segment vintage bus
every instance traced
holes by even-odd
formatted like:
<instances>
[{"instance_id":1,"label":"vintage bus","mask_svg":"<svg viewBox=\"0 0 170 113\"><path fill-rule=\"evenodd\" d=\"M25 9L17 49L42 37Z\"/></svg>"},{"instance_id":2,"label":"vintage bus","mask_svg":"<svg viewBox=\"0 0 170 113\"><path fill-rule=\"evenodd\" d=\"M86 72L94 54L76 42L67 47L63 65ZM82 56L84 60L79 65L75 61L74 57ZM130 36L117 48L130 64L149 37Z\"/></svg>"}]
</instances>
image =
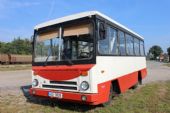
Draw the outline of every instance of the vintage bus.
<instances>
[{"instance_id":1,"label":"vintage bus","mask_svg":"<svg viewBox=\"0 0 170 113\"><path fill-rule=\"evenodd\" d=\"M30 94L37 97L37 98L42 97L64 101L68 101L75 102L92 105L104 104L105 105L111 101L113 96L126 91L130 88L135 87L138 83L142 83L142 79L147 75L144 45L144 41L143 37L101 13L96 11L89 11L68 16L46 22L35 26L34 31L32 73L32 87L30 90Z\"/></svg>"}]
</instances>

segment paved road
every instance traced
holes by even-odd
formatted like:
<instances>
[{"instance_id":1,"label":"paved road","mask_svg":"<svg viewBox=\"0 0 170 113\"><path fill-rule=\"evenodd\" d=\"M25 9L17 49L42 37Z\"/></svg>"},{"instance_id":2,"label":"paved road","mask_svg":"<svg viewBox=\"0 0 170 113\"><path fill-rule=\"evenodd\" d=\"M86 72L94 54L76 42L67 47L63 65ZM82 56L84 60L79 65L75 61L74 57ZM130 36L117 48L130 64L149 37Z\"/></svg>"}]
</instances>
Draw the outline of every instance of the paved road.
<instances>
[{"instance_id":1,"label":"paved road","mask_svg":"<svg viewBox=\"0 0 170 113\"><path fill-rule=\"evenodd\" d=\"M3 93L8 92L6 91L19 92L21 87L23 86L27 86L27 85L31 84L31 70L22 70L20 71L1 71L0 74L0 94Z\"/></svg>"},{"instance_id":2,"label":"paved road","mask_svg":"<svg viewBox=\"0 0 170 113\"><path fill-rule=\"evenodd\" d=\"M147 76L143 81L144 84L157 81L163 81L170 80L170 67L164 66L163 63L151 61L147 61L147 69L148 73Z\"/></svg>"},{"instance_id":3,"label":"paved road","mask_svg":"<svg viewBox=\"0 0 170 113\"><path fill-rule=\"evenodd\" d=\"M14 71L0 72L0 93L4 92L4 90L7 91L21 91L17 89L19 89L23 86L26 86L31 84L31 70L23 70L21 71ZM161 81L170 80L170 67L163 66L163 64L158 62L154 62L148 61L147 64L148 72L148 76L144 79L143 83L145 84L151 82L157 81Z\"/></svg>"}]
</instances>

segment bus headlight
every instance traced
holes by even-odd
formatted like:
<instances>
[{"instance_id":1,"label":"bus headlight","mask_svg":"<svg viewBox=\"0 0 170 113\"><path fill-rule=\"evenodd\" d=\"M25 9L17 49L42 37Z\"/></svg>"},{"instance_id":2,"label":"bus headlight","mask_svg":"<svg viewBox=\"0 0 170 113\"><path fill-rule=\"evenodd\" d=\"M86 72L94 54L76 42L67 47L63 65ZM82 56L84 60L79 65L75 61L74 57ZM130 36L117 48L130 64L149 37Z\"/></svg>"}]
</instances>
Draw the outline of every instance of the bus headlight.
<instances>
[{"instance_id":1,"label":"bus headlight","mask_svg":"<svg viewBox=\"0 0 170 113\"><path fill-rule=\"evenodd\" d=\"M32 86L36 87L37 85L38 87L38 80L36 79L34 79L32 83Z\"/></svg>"},{"instance_id":2,"label":"bus headlight","mask_svg":"<svg viewBox=\"0 0 170 113\"><path fill-rule=\"evenodd\" d=\"M84 91L86 91L89 87L89 83L85 81L83 81L80 85L80 89Z\"/></svg>"}]
</instances>

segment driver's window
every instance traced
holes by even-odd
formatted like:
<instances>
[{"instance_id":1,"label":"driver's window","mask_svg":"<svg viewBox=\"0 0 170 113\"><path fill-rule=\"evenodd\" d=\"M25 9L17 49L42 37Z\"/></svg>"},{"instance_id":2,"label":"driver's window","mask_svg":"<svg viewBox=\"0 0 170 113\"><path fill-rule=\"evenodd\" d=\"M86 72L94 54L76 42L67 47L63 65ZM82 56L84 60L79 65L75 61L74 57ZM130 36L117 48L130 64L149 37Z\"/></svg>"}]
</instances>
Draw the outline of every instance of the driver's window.
<instances>
[{"instance_id":1,"label":"driver's window","mask_svg":"<svg viewBox=\"0 0 170 113\"><path fill-rule=\"evenodd\" d=\"M98 49L100 54L109 54L109 37L106 35L108 35L105 30L107 28L104 27L104 23L99 23L98 26L98 38L99 36L98 40L99 38L98 45Z\"/></svg>"},{"instance_id":2,"label":"driver's window","mask_svg":"<svg viewBox=\"0 0 170 113\"><path fill-rule=\"evenodd\" d=\"M111 28L113 27L109 25L105 25L105 32L101 31L100 30L100 25L102 24L99 24L99 33L98 38L99 36L98 40L99 38L98 45L99 53L105 55L118 55L118 46L119 46L117 42L118 42L117 39L117 30L115 28ZM102 39L101 36L104 36ZM102 34L103 33L105 34Z\"/></svg>"}]
</instances>

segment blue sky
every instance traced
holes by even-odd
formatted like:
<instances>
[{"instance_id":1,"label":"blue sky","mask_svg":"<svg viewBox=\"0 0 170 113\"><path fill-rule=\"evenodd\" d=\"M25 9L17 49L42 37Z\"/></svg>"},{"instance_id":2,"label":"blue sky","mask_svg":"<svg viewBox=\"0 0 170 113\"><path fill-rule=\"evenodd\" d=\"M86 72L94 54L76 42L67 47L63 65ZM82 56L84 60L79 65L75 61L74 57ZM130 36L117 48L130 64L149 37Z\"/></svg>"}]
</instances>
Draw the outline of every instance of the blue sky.
<instances>
[{"instance_id":1,"label":"blue sky","mask_svg":"<svg viewBox=\"0 0 170 113\"><path fill-rule=\"evenodd\" d=\"M115 20L131 29L144 37L145 39L146 50L152 46L156 44L161 46L166 53L166 48L170 46L170 0L0 0L0 41L10 42L15 37L20 36L24 38L29 38L33 33L33 28L36 24L53 19L64 16L85 11L94 10L99 11L109 16Z\"/></svg>"}]
</instances>

